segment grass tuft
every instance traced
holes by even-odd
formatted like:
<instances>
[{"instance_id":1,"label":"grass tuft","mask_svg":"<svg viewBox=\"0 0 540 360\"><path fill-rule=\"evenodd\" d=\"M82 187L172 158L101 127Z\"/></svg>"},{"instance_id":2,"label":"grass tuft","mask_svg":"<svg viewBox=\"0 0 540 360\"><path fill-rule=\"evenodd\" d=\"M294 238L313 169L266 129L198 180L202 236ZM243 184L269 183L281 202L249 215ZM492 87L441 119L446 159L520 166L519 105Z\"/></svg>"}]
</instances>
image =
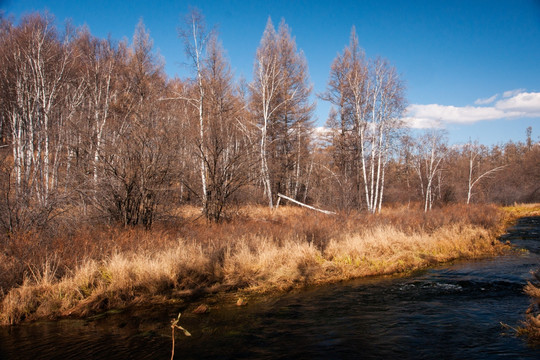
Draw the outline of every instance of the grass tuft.
<instances>
[{"instance_id":1,"label":"grass tuft","mask_svg":"<svg viewBox=\"0 0 540 360\"><path fill-rule=\"evenodd\" d=\"M537 345L540 345L540 271L537 271L534 275L536 279L532 282L528 282L525 288L525 293L531 297L531 304L527 312L526 317L526 321L524 322L524 326L518 329L518 334L526 335L530 342Z\"/></svg>"}]
</instances>

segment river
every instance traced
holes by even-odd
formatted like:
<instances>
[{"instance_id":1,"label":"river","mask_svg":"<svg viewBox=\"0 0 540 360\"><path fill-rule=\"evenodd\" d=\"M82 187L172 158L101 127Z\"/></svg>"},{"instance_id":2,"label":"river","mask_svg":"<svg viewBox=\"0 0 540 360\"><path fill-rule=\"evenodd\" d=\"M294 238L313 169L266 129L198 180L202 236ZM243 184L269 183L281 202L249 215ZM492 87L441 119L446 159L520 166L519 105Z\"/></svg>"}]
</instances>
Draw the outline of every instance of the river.
<instances>
[{"instance_id":1,"label":"river","mask_svg":"<svg viewBox=\"0 0 540 360\"><path fill-rule=\"evenodd\" d=\"M192 333L193 337L186 337L177 331L175 353L175 359L447 359L540 359L540 348L532 347L500 324L518 327L531 300L523 292L523 286L540 263L540 216L522 219L501 238L529 251L517 251L510 255L478 261L459 262L419 272L407 277L370 278L311 288L276 296L251 299L247 306L237 307L232 300L212 305L210 313L201 315L186 312L178 322ZM116 312L84 320L67 320L34 323L0 328L0 359L169 359L171 355L171 319L176 318L179 308L156 308Z\"/></svg>"}]
</instances>

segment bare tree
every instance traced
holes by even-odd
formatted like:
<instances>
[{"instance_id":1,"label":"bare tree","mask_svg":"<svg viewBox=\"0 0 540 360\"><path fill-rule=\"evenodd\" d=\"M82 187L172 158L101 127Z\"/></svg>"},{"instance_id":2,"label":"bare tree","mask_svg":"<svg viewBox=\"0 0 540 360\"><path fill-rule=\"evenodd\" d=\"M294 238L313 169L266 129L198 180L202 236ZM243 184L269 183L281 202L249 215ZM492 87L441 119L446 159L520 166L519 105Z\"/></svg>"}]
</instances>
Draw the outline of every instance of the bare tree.
<instances>
[{"instance_id":1,"label":"bare tree","mask_svg":"<svg viewBox=\"0 0 540 360\"><path fill-rule=\"evenodd\" d=\"M309 79L307 62L302 52L297 49L295 41L291 36L291 31L283 19L278 27L278 50L279 62L285 79L278 94L278 98L284 100L284 106L277 110L274 128L274 140L272 144L273 179L274 193L284 193L294 198L298 197L301 190L305 191L309 165L311 161L309 156L311 141L312 123L311 119L314 107L309 98L312 90Z\"/></svg>"},{"instance_id":2,"label":"bare tree","mask_svg":"<svg viewBox=\"0 0 540 360\"><path fill-rule=\"evenodd\" d=\"M532 127L530 126L526 128L526 142L527 150L531 150L533 142L532 141Z\"/></svg>"},{"instance_id":3,"label":"bare tree","mask_svg":"<svg viewBox=\"0 0 540 360\"><path fill-rule=\"evenodd\" d=\"M10 186L13 190L13 204L24 214L24 208L30 210L33 206L36 213L39 208L49 215L57 205L59 198L59 173L64 164L63 157L66 148L69 124L82 98L83 86L75 74L75 59L71 28L67 28L63 35L57 31L52 16L35 14L24 17L17 27L4 22L0 47L2 48L0 78L3 95L1 110L3 122L9 130L9 139L12 156L12 169L14 181Z\"/></svg>"},{"instance_id":4,"label":"bare tree","mask_svg":"<svg viewBox=\"0 0 540 360\"><path fill-rule=\"evenodd\" d=\"M108 216L124 225L143 225L149 228L157 215L158 207L165 194L169 191L172 174L172 164L175 160L174 143L169 130L173 121L167 112L167 104L160 101L167 93L167 85L162 64L152 51L152 41L141 20L135 31L132 45L127 50L125 62L120 66L117 76L118 85L122 90L111 104L112 116L107 135L100 150L99 163L103 173L103 178L100 182L97 205Z\"/></svg>"},{"instance_id":5,"label":"bare tree","mask_svg":"<svg viewBox=\"0 0 540 360\"><path fill-rule=\"evenodd\" d=\"M364 62L364 53L357 47L351 50L350 47L345 47L343 53L337 55L331 66L330 74L326 92L317 95L323 100L330 102L332 105L326 125L330 129L329 140L332 162L330 166L332 170L328 169L341 190L342 206L349 207L353 198L349 195L355 192L357 207L362 203L362 192L360 191L361 173L357 170L360 159L355 138L359 129L355 130L354 116L355 112L354 105L361 105L354 103L350 80L360 80L360 76L367 72L367 68ZM361 96L356 99L362 101ZM348 75L353 72L353 76ZM357 108L357 113L361 109Z\"/></svg>"},{"instance_id":6,"label":"bare tree","mask_svg":"<svg viewBox=\"0 0 540 360\"><path fill-rule=\"evenodd\" d=\"M473 194L473 190L474 186L478 184L478 182L484 178L489 176L505 168L505 166L497 166L486 170L484 162L485 162L485 149L476 142L474 143L470 142L465 146L464 152L467 153L469 167L468 170L468 183L467 198L466 203L469 204L471 200Z\"/></svg>"},{"instance_id":7,"label":"bare tree","mask_svg":"<svg viewBox=\"0 0 540 360\"><path fill-rule=\"evenodd\" d=\"M344 49L343 54L338 54L332 66L328 88L321 98L331 102L338 110L331 115L335 118L339 113L339 121L334 120L330 123L338 126L335 133L340 135L333 138L336 142L335 148L341 152L351 152L350 156L338 155L341 159L349 158L355 171L359 201L362 187L365 203L368 211L373 213L380 211L384 193L385 171L392 147L395 143L399 129L402 128L401 116L405 108L404 91L404 86L395 69L382 59L377 59L373 61L366 61L363 51L359 46L356 34L353 28L349 45Z\"/></svg>"},{"instance_id":8,"label":"bare tree","mask_svg":"<svg viewBox=\"0 0 540 360\"><path fill-rule=\"evenodd\" d=\"M206 96L204 81L204 58L208 41L213 32L207 32L204 17L199 10L194 9L186 16L183 27L178 30L180 38L184 41L185 52L191 62L194 73L194 77L193 82L197 91L195 97L188 94L179 94L176 98L181 98L185 100L196 109L198 118L199 134L199 142L203 144L205 135L205 111L204 104ZM201 192L201 200L203 205L203 209L207 209L207 170L205 160L206 154L200 153L200 171L202 191ZM204 147L199 147L199 151L204 151Z\"/></svg>"},{"instance_id":9,"label":"bare tree","mask_svg":"<svg viewBox=\"0 0 540 360\"><path fill-rule=\"evenodd\" d=\"M88 164L92 164L90 170L93 175L93 188L94 194L97 190L100 182L99 165L107 130L107 125L110 120L110 113L112 104L120 90L117 83L121 60L120 49L114 47L111 40L104 40L93 37L87 28L83 28L80 32L76 41L76 45L80 63L80 69L86 90L84 104L80 113L80 122L78 126L79 134L87 141L84 145L88 154ZM68 160L70 163L75 155L70 154Z\"/></svg>"},{"instance_id":10,"label":"bare tree","mask_svg":"<svg viewBox=\"0 0 540 360\"><path fill-rule=\"evenodd\" d=\"M300 186L300 175L301 169L307 169L300 164L309 145L311 124L310 119L314 107L309 101L311 86L308 81L307 64L302 53L297 51L295 42L291 37L289 27L282 21L277 34L269 18L256 55L254 71L254 79L250 87L251 91L251 108L260 130L260 146L261 178L270 208L274 207L274 198L280 190L297 197Z\"/></svg>"},{"instance_id":11,"label":"bare tree","mask_svg":"<svg viewBox=\"0 0 540 360\"><path fill-rule=\"evenodd\" d=\"M276 101L279 89L284 80L278 61L277 38L276 32L270 19L269 18L258 49L256 55L254 74L254 80L251 86L251 102L254 113L258 120L258 125L261 132L260 137L260 145L261 177L270 209L274 206L270 173L268 162L268 132L272 117L279 107L283 106L284 102L280 102Z\"/></svg>"},{"instance_id":12,"label":"bare tree","mask_svg":"<svg viewBox=\"0 0 540 360\"><path fill-rule=\"evenodd\" d=\"M208 46L208 52L205 62L205 77L203 83L207 96L205 100L207 129L201 142L196 143L208 174L207 197L205 211L206 217L216 222L220 220L224 209L232 195L249 182L252 164L250 155L254 145L246 132L248 117L244 107L243 99L235 87L229 65L224 56L224 52L214 35L210 40Z\"/></svg>"},{"instance_id":13,"label":"bare tree","mask_svg":"<svg viewBox=\"0 0 540 360\"><path fill-rule=\"evenodd\" d=\"M413 160L416 173L420 182L420 188L424 203L424 212L431 210L435 199L435 185L442 171L442 163L446 156L448 149L447 149L445 133L440 130L432 130L426 132L417 139L416 146L414 150Z\"/></svg>"},{"instance_id":14,"label":"bare tree","mask_svg":"<svg viewBox=\"0 0 540 360\"><path fill-rule=\"evenodd\" d=\"M372 137L363 148L369 147L371 152L370 163L370 171L369 180L364 174L364 183L368 183L369 187L366 193L366 200L368 204L368 210L372 212L380 211L383 198L386 167L392 148L395 144L400 130L403 126L401 117L405 108L405 101L403 96L404 86L397 73L395 68L391 66L384 60L376 59L371 66L371 74L370 78L373 85L367 87L374 89L369 93L371 103L370 108L371 114L368 124L368 134Z\"/></svg>"}]
</instances>

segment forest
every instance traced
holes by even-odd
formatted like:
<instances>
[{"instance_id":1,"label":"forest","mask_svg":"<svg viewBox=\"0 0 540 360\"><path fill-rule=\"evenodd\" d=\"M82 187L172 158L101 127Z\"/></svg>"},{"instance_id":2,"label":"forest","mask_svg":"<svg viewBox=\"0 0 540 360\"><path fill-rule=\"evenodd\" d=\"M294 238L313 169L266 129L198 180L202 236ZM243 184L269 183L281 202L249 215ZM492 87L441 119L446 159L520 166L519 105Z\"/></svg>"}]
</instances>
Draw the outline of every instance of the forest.
<instances>
[{"instance_id":1,"label":"forest","mask_svg":"<svg viewBox=\"0 0 540 360\"><path fill-rule=\"evenodd\" d=\"M314 207L357 217L358 221L312 220L305 214L288 224L297 232L282 233L270 223L271 240L302 235L325 250L337 227L372 226L368 223L396 225L406 234L419 224L428 231L459 220L460 214L473 224L494 226L499 218L492 205L540 202L540 145L529 128L523 130L525 141L485 146L471 139L467 144L450 145L443 129L420 131L408 129L403 120L407 105L405 82L398 70L383 58L367 58L353 27L349 41L331 64L325 93L313 94L307 61L284 20L276 28L269 19L255 54L252 80L240 80L235 77L216 32L206 25L202 14L193 10L180 25L178 47L184 47L190 73L188 78L169 78L142 21L136 27L132 40L97 39L86 27L59 29L52 14L33 13L17 21L4 17L0 19L0 238L4 258L0 292L4 297L12 287L31 279L42 282L57 280L82 264L82 259L99 260L114 253L113 249L151 248L150 239L162 236L153 246L174 242L173 229L189 239L199 239L210 247L211 230L234 243L230 236L261 230L259 225L238 225L240 220L250 224L255 213L296 206L283 196ZM317 127L314 120L315 98L333 105L324 126ZM403 222L384 214L384 209L400 209ZM223 260L223 248L214 245L210 255ZM206 224L196 229L186 219L191 217ZM80 298L88 298L91 291L78 289ZM337 250L326 258L335 258Z\"/></svg>"},{"instance_id":2,"label":"forest","mask_svg":"<svg viewBox=\"0 0 540 360\"><path fill-rule=\"evenodd\" d=\"M404 82L386 59L366 59L353 28L348 45L336 57L330 70L326 93L316 95L321 100L333 104L325 127L314 128L313 118L314 106L307 62L283 20L276 31L269 19L254 60L253 80L249 83L236 81L216 33L206 30L202 14L192 12L178 33L190 61L191 78L170 80L164 72L162 60L153 52L152 41L142 22L138 24L131 42L94 38L86 28L58 30L51 15L37 13L23 18L17 26L8 19L1 19L0 137L2 150L0 220L4 234L43 227L62 214L76 212L78 221L94 221L151 227L154 222L171 216L174 209L186 203L200 206L208 219L219 222L231 207L251 203L276 207L279 194L326 209L379 212L382 205L421 203L425 210L448 203L495 203L532 202L540 200L540 149L528 127L525 144L510 142L489 147L473 142L450 146L442 129L412 134L402 121L406 105Z\"/></svg>"}]
</instances>

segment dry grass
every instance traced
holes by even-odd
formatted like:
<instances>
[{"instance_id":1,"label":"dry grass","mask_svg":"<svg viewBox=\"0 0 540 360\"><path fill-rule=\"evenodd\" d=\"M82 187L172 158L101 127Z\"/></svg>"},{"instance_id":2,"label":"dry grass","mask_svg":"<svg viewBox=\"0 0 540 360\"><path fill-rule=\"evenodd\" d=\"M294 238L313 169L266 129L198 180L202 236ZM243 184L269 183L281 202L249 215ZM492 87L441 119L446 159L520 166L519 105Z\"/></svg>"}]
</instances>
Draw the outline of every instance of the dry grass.
<instances>
[{"instance_id":1,"label":"dry grass","mask_svg":"<svg viewBox=\"0 0 540 360\"><path fill-rule=\"evenodd\" d=\"M524 327L519 329L519 332L527 336L532 343L536 344L540 344L540 271L538 271L534 274L537 280L533 282L528 282L525 288L525 292L531 297L532 301L531 305L527 311L527 317L525 322Z\"/></svg>"},{"instance_id":2,"label":"dry grass","mask_svg":"<svg viewBox=\"0 0 540 360\"><path fill-rule=\"evenodd\" d=\"M332 282L364 276L403 272L461 258L475 258L500 253L504 247L496 240L502 218L501 211L491 206L474 207L453 206L426 214L419 210L403 208L388 210L377 216L362 213L334 216L318 214L294 207L281 207L275 212L258 206L239 209L233 221L220 224L208 224L192 209L185 209L185 221L176 228L157 228L150 232L139 229L84 228L48 242L47 252L34 259L15 285L6 284L1 306L0 323L14 324L24 320L71 315L82 316L97 312L143 302L177 301L196 291L241 290L263 292L289 289L306 285ZM11 257L1 254L8 260L0 265L9 270Z\"/></svg>"},{"instance_id":3,"label":"dry grass","mask_svg":"<svg viewBox=\"0 0 540 360\"><path fill-rule=\"evenodd\" d=\"M526 320L523 327L518 328L518 334L527 336L530 341L535 344L540 344L540 271L537 271L534 275L537 281L530 282L525 286L524 291L532 298L532 303L527 311ZM514 206L505 207L504 210L507 215L508 222L513 222L521 217L528 216L540 216L540 204L514 204Z\"/></svg>"},{"instance_id":4,"label":"dry grass","mask_svg":"<svg viewBox=\"0 0 540 360\"><path fill-rule=\"evenodd\" d=\"M514 221L520 217L529 216L540 216L540 204L536 203L531 204L515 204L512 206L507 206L503 208L507 216L510 221Z\"/></svg>"}]
</instances>

